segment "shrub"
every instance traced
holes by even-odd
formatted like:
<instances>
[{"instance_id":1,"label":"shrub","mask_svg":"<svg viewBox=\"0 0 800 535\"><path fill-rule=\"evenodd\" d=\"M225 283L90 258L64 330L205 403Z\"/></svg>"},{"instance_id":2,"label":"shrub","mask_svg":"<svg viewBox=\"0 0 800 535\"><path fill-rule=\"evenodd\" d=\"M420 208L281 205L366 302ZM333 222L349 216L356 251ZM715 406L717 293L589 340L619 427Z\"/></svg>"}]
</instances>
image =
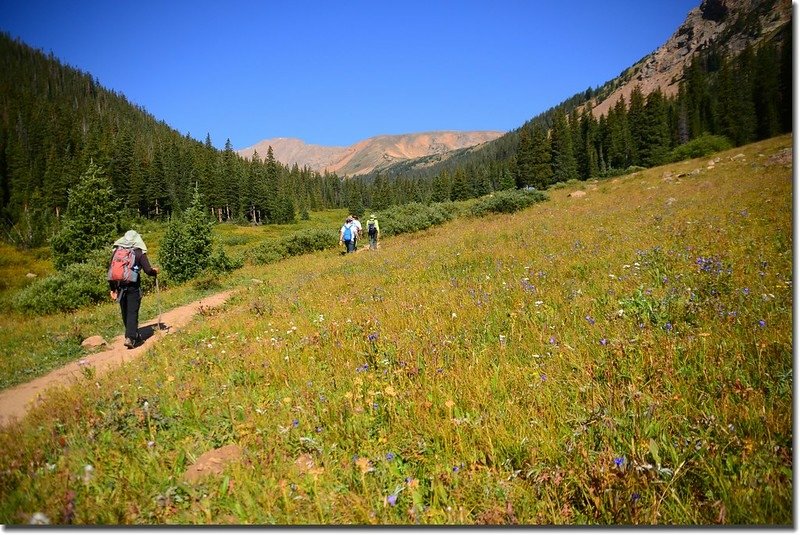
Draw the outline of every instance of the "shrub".
<instances>
[{"instance_id":1,"label":"shrub","mask_svg":"<svg viewBox=\"0 0 800 535\"><path fill-rule=\"evenodd\" d=\"M311 229L296 232L286 237L262 243L252 249L249 256L253 264L266 264L276 262L284 258L303 254L336 246L338 242L338 234L334 231L318 229Z\"/></svg>"},{"instance_id":2,"label":"shrub","mask_svg":"<svg viewBox=\"0 0 800 535\"><path fill-rule=\"evenodd\" d=\"M667 160L671 163L704 156L732 148L733 144L725 136L717 135L709 135L707 134L694 139L673 149Z\"/></svg>"},{"instance_id":3,"label":"shrub","mask_svg":"<svg viewBox=\"0 0 800 535\"><path fill-rule=\"evenodd\" d=\"M481 216L491 213L512 213L518 211L534 204L548 199L547 195L541 191L533 190L503 190L482 198L471 208L471 215L476 216Z\"/></svg>"},{"instance_id":4,"label":"shrub","mask_svg":"<svg viewBox=\"0 0 800 535\"><path fill-rule=\"evenodd\" d=\"M109 250L98 250L90 254L86 261L81 263L71 264L54 274L36 281L21 290L13 299L13 306L20 311L33 314L43 315L75 310L86 305L100 302L108 298L107 266L110 255Z\"/></svg>"},{"instance_id":5,"label":"shrub","mask_svg":"<svg viewBox=\"0 0 800 535\"><path fill-rule=\"evenodd\" d=\"M417 203L409 203L409 204L394 206L376 213L382 236L389 236L423 230L441 224L454 218L457 211L456 203L435 203L428 205Z\"/></svg>"}]
</instances>

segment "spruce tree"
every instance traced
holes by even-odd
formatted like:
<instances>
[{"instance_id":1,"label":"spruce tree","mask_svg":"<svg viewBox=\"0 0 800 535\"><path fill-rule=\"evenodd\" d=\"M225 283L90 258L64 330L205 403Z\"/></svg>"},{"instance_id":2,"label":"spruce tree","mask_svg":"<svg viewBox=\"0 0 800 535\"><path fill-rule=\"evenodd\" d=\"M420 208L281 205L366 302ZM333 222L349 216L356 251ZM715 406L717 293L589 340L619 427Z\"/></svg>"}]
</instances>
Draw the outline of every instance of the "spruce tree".
<instances>
[{"instance_id":1,"label":"spruce tree","mask_svg":"<svg viewBox=\"0 0 800 535\"><path fill-rule=\"evenodd\" d=\"M213 223L204 208L199 192L195 188L191 204L188 209L181 214L173 214L169 222L160 246L159 259L166 272L173 281L180 283L192 279L210 264L212 255L212 229Z\"/></svg>"},{"instance_id":2,"label":"spruce tree","mask_svg":"<svg viewBox=\"0 0 800 535\"><path fill-rule=\"evenodd\" d=\"M57 269L62 269L70 264L84 262L96 250L110 247L120 230L119 203L108 178L102 168L91 162L75 186L69 190L69 200L62 227L51 239L53 262Z\"/></svg>"},{"instance_id":3,"label":"spruce tree","mask_svg":"<svg viewBox=\"0 0 800 535\"><path fill-rule=\"evenodd\" d=\"M553 179L557 182L565 182L572 179L577 179L577 167L573 149L571 133L567 123L566 116L562 111L555 114L551 135L551 146L553 173Z\"/></svg>"}]
</instances>

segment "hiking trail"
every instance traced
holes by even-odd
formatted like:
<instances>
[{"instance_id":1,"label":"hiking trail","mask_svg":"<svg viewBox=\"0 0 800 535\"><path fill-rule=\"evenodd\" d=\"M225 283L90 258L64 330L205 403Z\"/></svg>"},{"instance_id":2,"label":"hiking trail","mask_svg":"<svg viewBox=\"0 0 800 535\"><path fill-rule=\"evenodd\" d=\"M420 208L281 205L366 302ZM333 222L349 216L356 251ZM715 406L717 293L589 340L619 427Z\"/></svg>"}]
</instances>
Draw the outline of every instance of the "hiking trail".
<instances>
[{"instance_id":1,"label":"hiking trail","mask_svg":"<svg viewBox=\"0 0 800 535\"><path fill-rule=\"evenodd\" d=\"M124 347L124 335L117 336L108 343L108 349L90 354L29 382L0 391L0 427L8 425L16 419L22 419L33 404L38 403L47 389L57 386L67 386L84 377L83 367L93 367L96 378L107 372L142 356L164 336L170 334L187 325L194 316L203 310L220 306L233 294L234 289L212 295L160 314L161 326L158 317L140 325L139 331L144 340L142 344L132 349Z\"/></svg>"}]
</instances>

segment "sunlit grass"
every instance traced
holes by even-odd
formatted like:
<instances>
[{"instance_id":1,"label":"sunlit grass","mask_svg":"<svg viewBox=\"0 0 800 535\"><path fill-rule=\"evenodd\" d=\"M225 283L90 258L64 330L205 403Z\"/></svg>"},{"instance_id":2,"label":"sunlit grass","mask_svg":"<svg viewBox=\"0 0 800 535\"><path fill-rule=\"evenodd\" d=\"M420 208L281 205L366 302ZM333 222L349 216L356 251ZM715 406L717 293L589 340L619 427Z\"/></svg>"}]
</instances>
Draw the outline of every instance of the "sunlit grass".
<instances>
[{"instance_id":1,"label":"sunlit grass","mask_svg":"<svg viewBox=\"0 0 800 535\"><path fill-rule=\"evenodd\" d=\"M714 169L706 169L707 159L680 163L611 180L552 190L549 201L514 214L453 221L422 233L385 240L380 251L345 256L328 250L260 267L247 266L230 277L242 289L224 308L209 313L123 369L56 394L19 425L1 432L0 522L23 523L37 511L58 523L409 524L792 524L792 169L769 163L771 155L792 144L789 136L722 153ZM244 448L244 458L199 484L184 484L182 474L205 451L231 443ZM579 186L588 193L582 198L568 196Z\"/></svg>"}]
</instances>

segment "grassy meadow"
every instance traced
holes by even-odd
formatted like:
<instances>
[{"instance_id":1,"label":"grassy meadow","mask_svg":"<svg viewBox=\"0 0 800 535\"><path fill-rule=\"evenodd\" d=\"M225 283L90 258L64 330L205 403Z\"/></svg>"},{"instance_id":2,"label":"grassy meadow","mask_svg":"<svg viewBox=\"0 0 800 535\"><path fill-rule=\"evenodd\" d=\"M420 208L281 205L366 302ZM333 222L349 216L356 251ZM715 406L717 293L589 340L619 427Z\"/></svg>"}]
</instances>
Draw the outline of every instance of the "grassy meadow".
<instances>
[{"instance_id":1,"label":"grassy meadow","mask_svg":"<svg viewBox=\"0 0 800 535\"><path fill-rule=\"evenodd\" d=\"M550 200L513 214L458 219L426 231L383 239L381 251L342 256L331 249L263 266L244 266L219 284L240 289L223 308L205 313L179 333L165 338L144 357L100 378L87 376L72 388L57 390L19 424L0 430L0 523L23 524L40 512L54 524L642 524L646 525L793 524L792 345L792 165L780 156L793 144L789 135L697 160L672 164L609 180L574 183L549 191ZM89 327L120 331L117 310L112 303L72 314L32 320L37 327L15 331L18 316L3 317L0 344L4 349L36 343L34 333L51 338ZM196 483L184 482L185 471L206 451L234 444L244 453L221 473ZM188 300L202 290L189 285L162 293L163 307ZM228 228L221 239L230 247L244 247L255 230ZM144 299L142 318L154 315L153 296Z\"/></svg>"}]
</instances>

